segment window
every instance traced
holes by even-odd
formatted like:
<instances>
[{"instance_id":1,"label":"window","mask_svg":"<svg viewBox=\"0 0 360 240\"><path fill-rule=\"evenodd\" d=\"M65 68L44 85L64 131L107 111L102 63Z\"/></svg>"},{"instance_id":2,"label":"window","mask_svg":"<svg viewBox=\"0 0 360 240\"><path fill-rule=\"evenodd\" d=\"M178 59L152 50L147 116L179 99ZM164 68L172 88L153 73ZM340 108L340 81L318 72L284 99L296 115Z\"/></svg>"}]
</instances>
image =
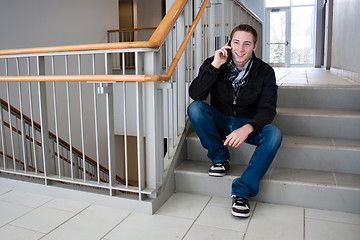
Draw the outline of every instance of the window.
<instances>
[{"instance_id":1,"label":"window","mask_svg":"<svg viewBox=\"0 0 360 240\"><path fill-rule=\"evenodd\" d=\"M315 0L266 0L266 6L267 8L272 7L281 7L298 6L311 5L315 5Z\"/></svg>"},{"instance_id":2,"label":"window","mask_svg":"<svg viewBox=\"0 0 360 240\"><path fill-rule=\"evenodd\" d=\"M314 6L302 6L300 7L293 7L291 14L291 64L313 64L315 51L314 42L315 35L314 28Z\"/></svg>"},{"instance_id":3,"label":"window","mask_svg":"<svg viewBox=\"0 0 360 240\"><path fill-rule=\"evenodd\" d=\"M266 0L266 7L275 7L290 6L290 0Z\"/></svg>"},{"instance_id":4,"label":"window","mask_svg":"<svg viewBox=\"0 0 360 240\"><path fill-rule=\"evenodd\" d=\"M311 5L315 5L315 0L291 0L291 5L294 6L298 6Z\"/></svg>"}]
</instances>

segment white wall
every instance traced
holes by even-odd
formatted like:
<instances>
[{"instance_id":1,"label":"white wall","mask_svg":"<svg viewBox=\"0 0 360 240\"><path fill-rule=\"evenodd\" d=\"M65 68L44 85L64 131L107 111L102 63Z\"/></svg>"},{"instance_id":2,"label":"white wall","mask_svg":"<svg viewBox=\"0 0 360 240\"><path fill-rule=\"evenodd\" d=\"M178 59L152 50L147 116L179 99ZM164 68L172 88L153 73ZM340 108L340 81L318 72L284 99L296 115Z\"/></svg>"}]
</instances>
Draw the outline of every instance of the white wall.
<instances>
[{"instance_id":1,"label":"white wall","mask_svg":"<svg viewBox=\"0 0 360 240\"><path fill-rule=\"evenodd\" d=\"M359 27L360 17L359 13L360 9L360 0L334 0L333 11L333 23L332 48L331 67L333 68L340 69L356 73L360 73L360 66L359 62L360 50L359 44L360 40L360 29Z\"/></svg>"},{"instance_id":2,"label":"white wall","mask_svg":"<svg viewBox=\"0 0 360 240\"><path fill-rule=\"evenodd\" d=\"M0 0L0 30L1 34L0 41L0 49L5 49L35 47L51 46L75 44L98 43L107 42L107 30L118 28L118 0L20 0Z\"/></svg>"},{"instance_id":3,"label":"white wall","mask_svg":"<svg viewBox=\"0 0 360 240\"><path fill-rule=\"evenodd\" d=\"M162 19L162 9L161 0L133 0L134 6L134 19L135 17L134 26L135 28L152 27L157 27L161 21Z\"/></svg>"}]
</instances>

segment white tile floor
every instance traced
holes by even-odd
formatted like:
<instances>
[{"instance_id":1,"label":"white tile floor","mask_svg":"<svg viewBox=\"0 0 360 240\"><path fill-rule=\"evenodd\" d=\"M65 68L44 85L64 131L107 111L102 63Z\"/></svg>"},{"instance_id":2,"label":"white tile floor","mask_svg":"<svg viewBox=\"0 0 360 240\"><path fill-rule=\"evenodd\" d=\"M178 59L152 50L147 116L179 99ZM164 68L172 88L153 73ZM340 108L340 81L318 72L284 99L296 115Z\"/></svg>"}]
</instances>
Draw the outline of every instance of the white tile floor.
<instances>
[{"instance_id":1,"label":"white tile floor","mask_svg":"<svg viewBox=\"0 0 360 240\"><path fill-rule=\"evenodd\" d=\"M360 85L360 83L353 80L342 78L334 74L330 71L319 68L274 68L278 85L279 86L317 86L336 85L345 86Z\"/></svg>"},{"instance_id":2,"label":"white tile floor","mask_svg":"<svg viewBox=\"0 0 360 240\"><path fill-rule=\"evenodd\" d=\"M0 186L0 240L6 240L59 239L63 240L80 239L90 240L141 239L152 239L161 240L182 239L186 240L237 239L251 240L255 239L276 240L286 239L327 240L360 240L360 214L356 214L298 207L255 202L251 202L252 214L248 219L241 219L233 217L230 212L231 199L180 193L175 194L153 215L106 207L85 202L80 202L31 193L20 190ZM336 85L346 86L359 85L350 80L343 79L322 69L282 68L275 69L278 86L292 86L296 85L309 86Z\"/></svg>"},{"instance_id":3,"label":"white tile floor","mask_svg":"<svg viewBox=\"0 0 360 240\"><path fill-rule=\"evenodd\" d=\"M0 185L0 238L4 240L17 239L21 240L44 239L75 239L98 240L135 239L161 240L182 239L186 240L237 239L251 240L255 239L278 240L284 239L329 240L333 239L352 240L360 240L360 214L356 214L265 203L257 202L251 202L252 213L248 219L242 219L233 217L230 212L231 199L182 193L176 193L153 215L106 207L89 203L51 197L26 192L22 190L12 189Z\"/></svg>"}]
</instances>

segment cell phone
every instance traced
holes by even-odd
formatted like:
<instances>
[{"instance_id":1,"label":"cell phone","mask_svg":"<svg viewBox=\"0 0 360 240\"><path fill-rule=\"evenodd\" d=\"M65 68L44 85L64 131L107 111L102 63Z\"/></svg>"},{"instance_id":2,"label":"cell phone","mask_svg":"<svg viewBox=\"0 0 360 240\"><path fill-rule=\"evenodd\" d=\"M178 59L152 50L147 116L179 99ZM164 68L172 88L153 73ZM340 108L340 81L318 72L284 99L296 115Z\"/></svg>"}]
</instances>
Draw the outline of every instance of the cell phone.
<instances>
[{"instance_id":1,"label":"cell phone","mask_svg":"<svg viewBox=\"0 0 360 240\"><path fill-rule=\"evenodd\" d=\"M231 49L227 49L228 53L229 58L231 55ZM231 38L228 42L228 46L232 47L231 46Z\"/></svg>"}]
</instances>

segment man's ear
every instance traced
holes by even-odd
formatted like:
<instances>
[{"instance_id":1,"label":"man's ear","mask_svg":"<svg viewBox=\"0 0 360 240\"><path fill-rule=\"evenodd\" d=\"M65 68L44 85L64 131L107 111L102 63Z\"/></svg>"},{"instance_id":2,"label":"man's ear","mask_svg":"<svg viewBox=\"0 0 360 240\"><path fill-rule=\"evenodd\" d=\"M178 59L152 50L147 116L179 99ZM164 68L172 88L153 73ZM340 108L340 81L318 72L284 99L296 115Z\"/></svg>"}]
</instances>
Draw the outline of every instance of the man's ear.
<instances>
[{"instance_id":1,"label":"man's ear","mask_svg":"<svg viewBox=\"0 0 360 240\"><path fill-rule=\"evenodd\" d=\"M258 43L257 40L254 45L253 51L255 51L257 47Z\"/></svg>"}]
</instances>

